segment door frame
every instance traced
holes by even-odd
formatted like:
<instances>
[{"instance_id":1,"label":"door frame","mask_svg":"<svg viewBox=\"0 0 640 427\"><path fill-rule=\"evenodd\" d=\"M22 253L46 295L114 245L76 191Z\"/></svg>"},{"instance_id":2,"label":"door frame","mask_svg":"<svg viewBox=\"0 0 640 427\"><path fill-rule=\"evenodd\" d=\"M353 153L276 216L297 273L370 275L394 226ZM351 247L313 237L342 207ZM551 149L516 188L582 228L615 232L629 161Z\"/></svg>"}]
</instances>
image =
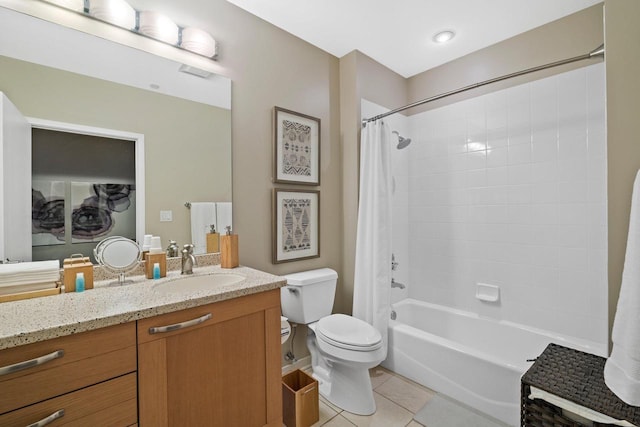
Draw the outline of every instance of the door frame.
<instances>
[{"instance_id":1,"label":"door frame","mask_svg":"<svg viewBox=\"0 0 640 427\"><path fill-rule=\"evenodd\" d=\"M130 141L134 143L136 199L142 201L142 203L136 203L136 239L140 245L143 243L145 231L145 166L144 143L144 134L70 123L49 120L30 117L25 117L32 128L56 131Z\"/></svg>"}]
</instances>

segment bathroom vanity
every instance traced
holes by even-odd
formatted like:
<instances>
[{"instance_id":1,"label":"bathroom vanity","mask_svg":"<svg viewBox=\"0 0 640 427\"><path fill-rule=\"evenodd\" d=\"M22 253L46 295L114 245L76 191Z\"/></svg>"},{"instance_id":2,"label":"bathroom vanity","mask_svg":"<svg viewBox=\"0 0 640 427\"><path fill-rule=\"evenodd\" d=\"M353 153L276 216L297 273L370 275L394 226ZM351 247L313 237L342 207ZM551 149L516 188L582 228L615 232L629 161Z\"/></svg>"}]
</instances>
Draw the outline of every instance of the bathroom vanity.
<instances>
[{"instance_id":1,"label":"bathroom vanity","mask_svg":"<svg viewBox=\"0 0 640 427\"><path fill-rule=\"evenodd\" d=\"M280 305L280 287L286 283L281 278L244 267L232 271L245 279L231 284L215 280L230 271L216 266L198 269L202 279L210 278L212 285L198 290L180 291L180 273L170 272L167 278L154 281L136 277L133 284L118 287L98 283L92 291L0 304L0 425L21 426L49 419L59 419L54 425L168 426L183 425L222 426L281 426ZM27 366L2 375L3 367L18 365L27 361Z\"/></svg>"},{"instance_id":2,"label":"bathroom vanity","mask_svg":"<svg viewBox=\"0 0 640 427\"><path fill-rule=\"evenodd\" d=\"M268 421L281 419L281 379L279 330L280 320L280 290L269 291L137 321L138 343L138 364L140 411L140 424L152 426L204 425L217 426L256 426L271 425ZM152 331L186 322L201 322L180 330L152 333Z\"/></svg>"}]
</instances>

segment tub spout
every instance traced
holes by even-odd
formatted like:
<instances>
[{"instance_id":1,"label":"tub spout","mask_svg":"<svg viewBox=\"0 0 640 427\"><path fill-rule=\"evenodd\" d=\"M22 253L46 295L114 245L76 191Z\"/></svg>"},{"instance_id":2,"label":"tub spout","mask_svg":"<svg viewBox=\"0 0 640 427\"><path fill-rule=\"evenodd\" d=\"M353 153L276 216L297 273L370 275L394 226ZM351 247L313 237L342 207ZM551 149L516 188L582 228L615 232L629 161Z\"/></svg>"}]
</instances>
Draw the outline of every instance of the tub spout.
<instances>
[{"instance_id":1,"label":"tub spout","mask_svg":"<svg viewBox=\"0 0 640 427\"><path fill-rule=\"evenodd\" d=\"M392 278L391 281L391 286L392 288L396 288L405 289L405 285L399 282L396 282L395 279Z\"/></svg>"}]
</instances>

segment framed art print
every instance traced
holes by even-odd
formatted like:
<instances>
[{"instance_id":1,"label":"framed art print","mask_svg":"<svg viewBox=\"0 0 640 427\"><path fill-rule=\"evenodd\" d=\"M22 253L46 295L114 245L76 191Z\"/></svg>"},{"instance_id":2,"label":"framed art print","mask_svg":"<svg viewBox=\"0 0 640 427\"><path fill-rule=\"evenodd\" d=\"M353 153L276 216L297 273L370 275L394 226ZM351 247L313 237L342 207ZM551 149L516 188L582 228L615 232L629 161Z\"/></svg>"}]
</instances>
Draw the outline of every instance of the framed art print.
<instances>
[{"instance_id":1,"label":"framed art print","mask_svg":"<svg viewBox=\"0 0 640 427\"><path fill-rule=\"evenodd\" d=\"M320 184L320 119L274 106L274 139L275 143L274 164L274 182L279 183L290 183L316 186Z\"/></svg>"},{"instance_id":2,"label":"framed art print","mask_svg":"<svg viewBox=\"0 0 640 427\"><path fill-rule=\"evenodd\" d=\"M64 245L66 237L65 222L65 206L66 186L65 181L32 180L32 246Z\"/></svg>"},{"instance_id":3,"label":"framed art print","mask_svg":"<svg viewBox=\"0 0 640 427\"><path fill-rule=\"evenodd\" d=\"M320 207L320 196L319 191L274 189L273 196L274 211L273 216L273 264L319 257L320 255L319 233L320 229L319 217Z\"/></svg>"}]
</instances>

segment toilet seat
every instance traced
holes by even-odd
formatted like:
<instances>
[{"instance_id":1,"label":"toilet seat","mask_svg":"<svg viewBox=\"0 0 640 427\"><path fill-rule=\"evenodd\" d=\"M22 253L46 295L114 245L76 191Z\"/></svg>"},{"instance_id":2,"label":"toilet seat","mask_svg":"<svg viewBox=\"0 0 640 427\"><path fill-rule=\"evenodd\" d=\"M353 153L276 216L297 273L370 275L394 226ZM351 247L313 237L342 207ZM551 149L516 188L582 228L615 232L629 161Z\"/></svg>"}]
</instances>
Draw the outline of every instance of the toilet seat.
<instances>
[{"instance_id":1,"label":"toilet seat","mask_svg":"<svg viewBox=\"0 0 640 427\"><path fill-rule=\"evenodd\" d=\"M356 351L367 352L374 351L382 347L383 344L381 335L377 330L367 323L359 319L342 314L335 314L323 318L318 321L315 330L316 336L326 343L339 348Z\"/></svg>"}]
</instances>

